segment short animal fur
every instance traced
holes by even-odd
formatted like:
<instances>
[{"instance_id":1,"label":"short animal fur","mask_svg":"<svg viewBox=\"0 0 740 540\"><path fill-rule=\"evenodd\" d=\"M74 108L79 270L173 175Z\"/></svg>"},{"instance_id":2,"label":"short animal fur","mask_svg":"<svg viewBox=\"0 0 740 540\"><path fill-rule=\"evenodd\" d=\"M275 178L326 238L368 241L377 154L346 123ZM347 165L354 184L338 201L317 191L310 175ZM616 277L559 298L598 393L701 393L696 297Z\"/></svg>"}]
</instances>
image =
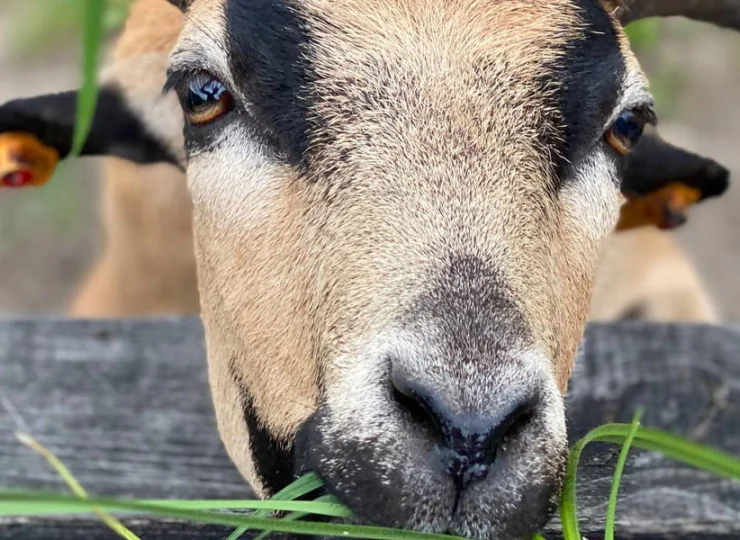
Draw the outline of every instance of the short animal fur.
<instances>
[{"instance_id":1,"label":"short animal fur","mask_svg":"<svg viewBox=\"0 0 740 540\"><path fill-rule=\"evenodd\" d=\"M196 313L198 309L195 256L192 249L191 204L182 171L167 165L143 166L110 159L106 166L102 201L106 246L71 302L70 315L78 317L113 317L176 313ZM605 262L601 262L591 313L591 319L604 321L638 316L645 319L663 321L706 322L716 321L717 315L705 287L688 259L670 234L646 228L607 239ZM112 60L117 69L119 83L128 87L143 78L161 83L166 55L174 44L182 25L182 15L159 1L135 3L126 28L119 40ZM157 57L142 69L135 66L145 57ZM146 121L153 123L162 116L148 111ZM134 103L140 91L133 87L127 95Z\"/></svg>"},{"instance_id":2,"label":"short animal fur","mask_svg":"<svg viewBox=\"0 0 740 540\"><path fill-rule=\"evenodd\" d=\"M112 162L107 186L109 246L73 311L79 314L122 315L144 301L145 311L195 310L195 269L207 342L210 379L220 432L230 456L260 496L269 496L306 470L318 471L331 491L352 508L359 521L485 539L524 539L546 522L559 491L567 447L562 400L587 318L613 319L636 313L651 318L710 320L714 313L694 270L668 235L646 229L609 238L619 214L628 161L604 143L604 133L622 111L650 105L647 82L628 46L615 2L588 0L202 0L174 3L187 14L161 0L139 0L134 6L106 81L105 103L123 103L145 144L108 148L107 152L139 163ZM183 124L176 93L187 108L194 83L205 75L233 95L234 109L206 125ZM151 276L126 271L127 266L150 268ZM187 170L188 196L176 165ZM195 266L190 250L191 202ZM176 92L159 93L167 78ZM173 165L140 165L167 160ZM710 161L696 157L706 171Z\"/></svg>"}]
</instances>

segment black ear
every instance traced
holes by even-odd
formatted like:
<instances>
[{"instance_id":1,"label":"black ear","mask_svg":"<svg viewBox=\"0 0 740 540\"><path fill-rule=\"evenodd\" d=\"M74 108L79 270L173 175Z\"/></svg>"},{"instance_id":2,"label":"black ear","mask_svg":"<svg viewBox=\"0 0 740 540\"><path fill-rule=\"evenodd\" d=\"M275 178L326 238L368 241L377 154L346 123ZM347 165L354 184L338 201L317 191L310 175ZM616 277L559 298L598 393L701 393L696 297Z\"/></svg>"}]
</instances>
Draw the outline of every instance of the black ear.
<instances>
[{"instance_id":1,"label":"black ear","mask_svg":"<svg viewBox=\"0 0 740 540\"><path fill-rule=\"evenodd\" d=\"M622 214L618 229L627 229L645 225L655 225L660 228L669 229L681 225L686 219L686 212L690 206L705 199L723 194L729 186L729 170L712 160L677 147L667 142L655 133L648 133L641 140L629 156L623 178L622 191L629 201L622 209Z\"/></svg>"},{"instance_id":2,"label":"black ear","mask_svg":"<svg viewBox=\"0 0 740 540\"><path fill-rule=\"evenodd\" d=\"M165 143L157 139L131 110L115 87L106 86L101 89L91 131L81 154L89 156L115 156L142 164L165 162L182 167ZM76 119L77 92L70 91L8 102L0 107L0 133L21 133L31 135L43 144L56 150L62 159L70 153Z\"/></svg>"},{"instance_id":3,"label":"black ear","mask_svg":"<svg viewBox=\"0 0 740 540\"><path fill-rule=\"evenodd\" d=\"M702 199L722 195L729 185L729 172L726 168L709 158L703 157L670 144L655 133L649 133L644 136L630 155L624 177L623 190L624 194L643 195L660 189L671 183L678 182L697 189L702 193Z\"/></svg>"}]
</instances>

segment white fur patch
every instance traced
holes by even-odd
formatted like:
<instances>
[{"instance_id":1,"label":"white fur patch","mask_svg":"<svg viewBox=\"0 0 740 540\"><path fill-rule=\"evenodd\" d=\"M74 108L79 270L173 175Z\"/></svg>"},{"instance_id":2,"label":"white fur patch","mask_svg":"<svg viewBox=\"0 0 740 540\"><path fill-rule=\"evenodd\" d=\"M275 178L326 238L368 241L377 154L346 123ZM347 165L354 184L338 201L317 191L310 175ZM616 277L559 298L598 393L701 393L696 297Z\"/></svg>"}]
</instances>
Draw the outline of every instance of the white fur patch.
<instances>
[{"instance_id":1,"label":"white fur patch","mask_svg":"<svg viewBox=\"0 0 740 540\"><path fill-rule=\"evenodd\" d=\"M598 242L613 230L616 226L622 201L621 195L618 187L619 183L615 164L612 157L608 156L604 150L599 148L584 160L579 166L572 177L565 184L561 192L561 201L568 224L577 227L593 242Z\"/></svg>"},{"instance_id":2,"label":"white fur patch","mask_svg":"<svg viewBox=\"0 0 740 540\"><path fill-rule=\"evenodd\" d=\"M251 139L246 129L235 123L224 128L214 143L218 148L213 151L206 151L190 156L188 167L188 183L196 207L205 208L218 215L225 225L243 230L259 225L269 218L284 202L281 198L282 183L278 179L285 176L284 167L270 158L259 144Z\"/></svg>"}]
</instances>

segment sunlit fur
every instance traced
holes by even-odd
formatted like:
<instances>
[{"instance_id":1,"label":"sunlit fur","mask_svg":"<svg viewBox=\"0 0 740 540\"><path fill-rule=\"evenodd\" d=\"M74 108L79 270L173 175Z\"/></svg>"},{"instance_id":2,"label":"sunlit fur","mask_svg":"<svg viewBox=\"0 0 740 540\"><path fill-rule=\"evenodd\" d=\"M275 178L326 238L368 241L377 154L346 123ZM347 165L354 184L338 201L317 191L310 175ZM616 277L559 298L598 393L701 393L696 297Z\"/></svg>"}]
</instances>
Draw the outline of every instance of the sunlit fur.
<instances>
[{"instance_id":1,"label":"sunlit fur","mask_svg":"<svg viewBox=\"0 0 740 540\"><path fill-rule=\"evenodd\" d=\"M370 521L484 538L518 538L542 522L559 481L566 444L562 399L589 310L604 317L619 317L621 298L590 306L601 248L616 221L620 204L614 164L600 147L574 166L557 195L553 196L551 158L530 142L556 115L536 81L548 76L547 66L580 30L570 1L308 0L299 2L311 25L311 53L319 72L314 113L326 122L311 144L315 150L307 171L290 165L235 121L223 126L212 149L190 156L188 168L202 316L206 331L210 379L220 431L230 456L261 496L271 493L258 469L261 456L245 423L246 403L275 441L289 449L299 432L306 463L316 467L345 501L361 496ZM390 400L387 385L388 357L420 379L446 389L449 408L471 412L493 411L519 390L537 387L543 400L528 430L508 444L490 477L465 493L454 516L450 510L455 491L443 474L425 467L424 452L433 446L426 435L401 417ZM171 60L184 63L196 47L229 78L221 0L195 0ZM156 52L172 48L181 17L161 0L138 1L119 51L148 42L147 36L171 32L151 44ZM684 262L670 242L653 232L624 235L621 248L639 254L643 237L666 247L665 261ZM644 80L622 37L622 51L629 69L624 84L634 91ZM633 273L634 264L602 268L604 288ZM689 271L675 289L703 296L703 291ZM650 292L639 291L624 306L651 301ZM131 101L140 101L134 84L124 83ZM356 107L369 96L377 98L374 108ZM159 17L179 23L157 25ZM140 196L131 208L149 203ZM483 76L474 68L485 64Z\"/></svg>"},{"instance_id":2,"label":"sunlit fur","mask_svg":"<svg viewBox=\"0 0 740 540\"><path fill-rule=\"evenodd\" d=\"M601 241L614 226L620 204L614 167L601 148L573 168L567 185L554 198L550 160L532 141L556 122L547 91L539 85L568 40L577 39L578 23L570 2L331 1L303 2L311 28L311 52L318 75L313 113L321 119L308 172L292 167L258 141L238 121L221 126L211 149L189 156L188 177L194 205L194 227L202 313L218 420L229 453L259 492L269 490L259 472L260 451L244 421L245 393L251 408L277 441L288 446L299 429L306 442L306 465L324 475L333 490L363 518L378 523L488 538L520 538L542 523L557 489L566 448L562 398L585 323ZM488 479L464 494L453 517L453 480L424 464L433 443L404 419L390 399L387 377L388 359L429 384L445 388L450 409L478 413L497 410L519 389L537 388L544 398L529 428L508 445ZM188 61L193 50L206 55L230 87L239 89L228 71L227 46L217 2L195 3L171 62L175 66Z\"/></svg>"},{"instance_id":3,"label":"sunlit fur","mask_svg":"<svg viewBox=\"0 0 740 540\"><path fill-rule=\"evenodd\" d=\"M99 259L74 297L70 311L72 316L95 317L136 316L154 314L188 314L198 312L198 303L194 252L192 248L191 205L184 175L172 166L139 166L111 158L106 165L102 203L107 240ZM718 317L704 286L691 264L670 234L645 228L608 238L606 252L615 254L601 264L590 317L600 320L613 320L639 307L642 316L649 320L672 321L714 321ZM103 79L117 82L126 92L127 101L135 106L140 102L151 102L159 93L158 82L163 79L169 54L181 30L184 18L178 10L163 0L137 0L133 5L125 28L116 45L112 68ZM143 119L155 128L162 116L151 109L142 111ZM148 79L156 82L148 87L148 96L136 84ZM169 136L180 136L179 127ZM157 55L161 59L157 62L151 59Z\"/></svg>"}]
</instances>

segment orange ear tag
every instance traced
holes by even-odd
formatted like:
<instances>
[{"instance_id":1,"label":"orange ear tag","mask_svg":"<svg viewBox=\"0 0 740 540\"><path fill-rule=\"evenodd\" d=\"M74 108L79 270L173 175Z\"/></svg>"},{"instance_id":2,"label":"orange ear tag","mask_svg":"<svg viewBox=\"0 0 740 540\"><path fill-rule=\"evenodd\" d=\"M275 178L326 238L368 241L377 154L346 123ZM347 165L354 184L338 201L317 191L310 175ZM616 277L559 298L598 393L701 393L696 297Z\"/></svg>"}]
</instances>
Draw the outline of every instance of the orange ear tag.
<instances>
[{"instance_id":1,"label":"orange ear tag","mask_svg":"<svg viewBox=\"0 0 740 540\"><path fill-rule=\"evenodd\" d=\"M60 158L59 153L56 149L46 146L33 136L26 133L15 132L0 133L0 188L16 188L28 186L42 186L50 179Z\"/></svg>"},{"instance_id":2,"label":"orange ear tag","mask_svg":"<svg viewBox=\"0 0 740 540\"><path fill-rule=\"evenodd\" d=\"M688 208L701 200L702 195L701 191L682 183L671 183L656 191L640 196L627 196L628 201L622 208L619 222L616 230L620 231L645 226L655 226L661 229L673 229L685 223Z\"/></svg>"}]
</instances>

